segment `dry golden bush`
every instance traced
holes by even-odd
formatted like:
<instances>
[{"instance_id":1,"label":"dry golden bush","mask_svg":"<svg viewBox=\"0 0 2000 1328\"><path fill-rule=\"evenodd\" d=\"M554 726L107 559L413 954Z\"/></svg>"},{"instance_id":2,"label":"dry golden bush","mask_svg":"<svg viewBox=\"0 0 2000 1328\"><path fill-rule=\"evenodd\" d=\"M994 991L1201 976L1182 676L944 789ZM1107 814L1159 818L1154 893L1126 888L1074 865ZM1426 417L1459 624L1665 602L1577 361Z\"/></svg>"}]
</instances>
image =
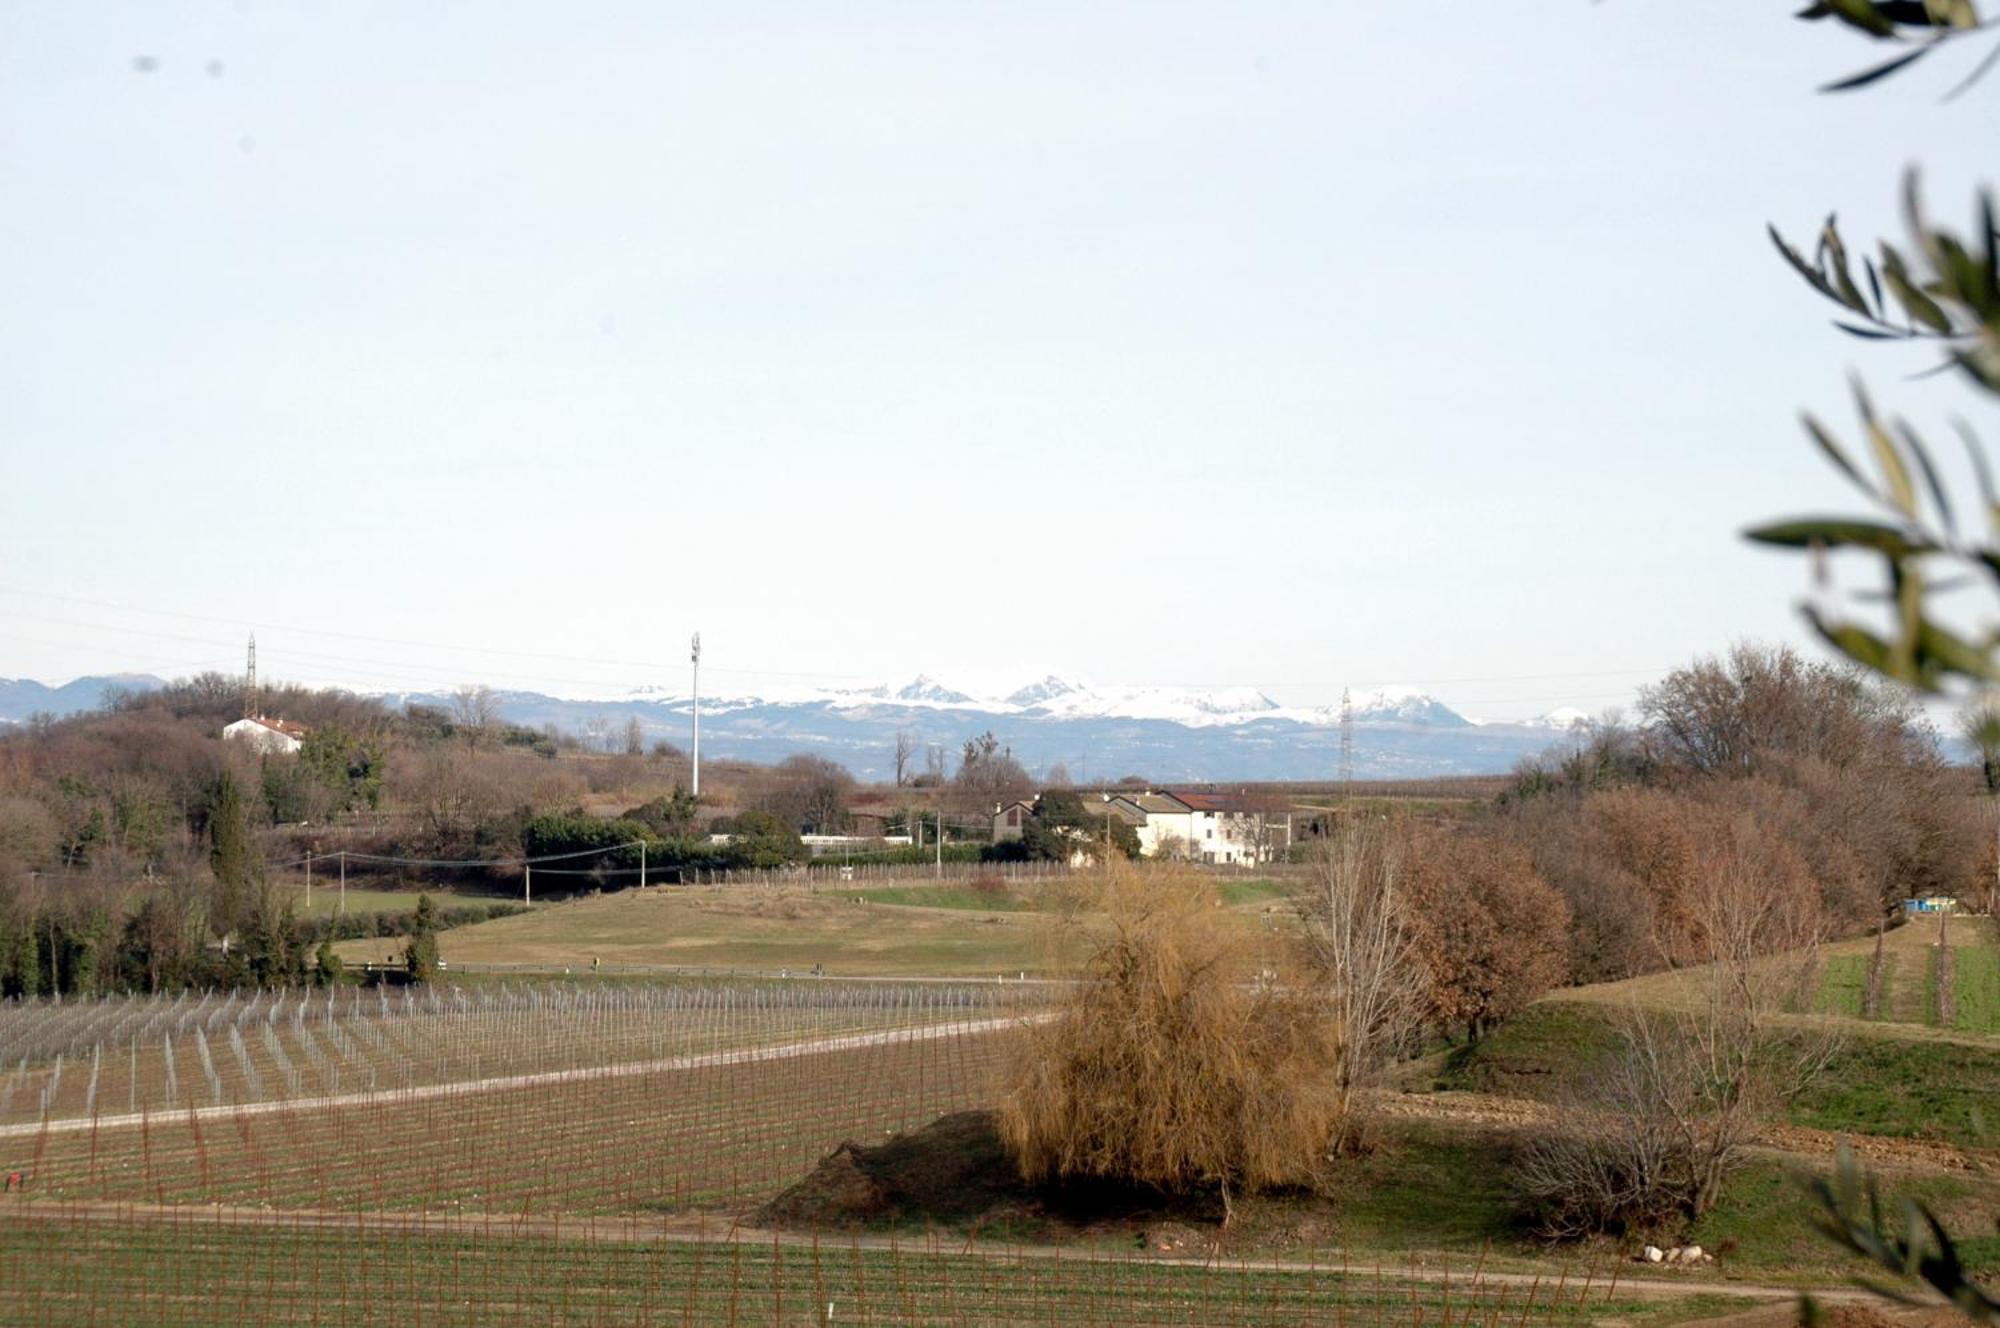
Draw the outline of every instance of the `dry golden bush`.
<instances>
[{"instance_id":1,"label":"dry golden bush","mask_svg":"<svg viewBox=\"0 0 2000 1328\"><path fill-rule=\"evenodd\" d=\"M1308 985L1256 972L1246 933L1226 920L1210 882L1196 873L1117 864L1098 880L1097 908L1109 924L1062 1008L1051 1021L1027 1028L1009 1068L999 1114L1002 1134L1025 1179L1104 1178L1178 1191L1217 1186L1227 1208L1232 1192L1312 1181L1337 1124L1336 1044Z\"/></svg>"}]
</instances>

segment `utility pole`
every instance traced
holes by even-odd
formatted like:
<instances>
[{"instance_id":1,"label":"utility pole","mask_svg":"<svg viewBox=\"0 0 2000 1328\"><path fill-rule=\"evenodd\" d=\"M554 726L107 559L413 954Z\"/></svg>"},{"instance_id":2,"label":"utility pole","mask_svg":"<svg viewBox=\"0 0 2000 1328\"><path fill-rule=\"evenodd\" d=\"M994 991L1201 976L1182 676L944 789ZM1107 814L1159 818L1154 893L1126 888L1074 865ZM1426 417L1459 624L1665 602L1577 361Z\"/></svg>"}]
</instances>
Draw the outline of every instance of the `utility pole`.
<instances>
[{"instance_id":1,"label":"utility pole","mask_svg":"<svg viewBox=\"0 0 2000 1328\"><path fill-rule=\"evenodd\" d=\"M699 690L699 664L701 653L700 633L696 631L691 639L693 710L692 751L692 796L698 799L700 795L700 729Z\"/></svg>"},{"instance_id":2,"label":"utility pole","mask_svg":"<svg viewBox=\"0 0 2000 1328\"><path fill-rule=\"evenodd\" d=\"M254 718L258 712L257 692L256 645L253 631L249 637L243 701L243 718Z\"/></svg>"},{"instance_id":3,"label":"utility pole","mask_svg":"<svg viewBox=\"0 0 2000 1328\"><path fill-rule=\"evenodd\" d=\"M1344 687L1341 706L1340 749L1340 775L1343 799L1351 801L1353 777L1353 717L1351 692Z\"/></svg>"},{"instance_id":4,"label":"utility pole","mask_svg":"<svg viewBox=\"0 0 2000 1328\"><path fill-rule=\"evenodd\" d=\"M339 854L339 877L338 914L344 915L345 877L345 866L346 850L341 850Z\"/></svg>"},{"instance_id":5,"label":"utility pole","mask_svg":"<svg viewBox=\"0 0 2000 1328\"><path fill-rule=\"evenodd\" d=\"M305 857L305 896L306 910L309 916L311 907L312 867L312 852L308 850Z\"/></svg>"},{"instance_id":6,"label":"utility pole","mask_svg":"<svg viewBox=\"0 0 2000 1328\"><path fill-rule=\"evenodd\" d=\"M646 860L646 843L642 839L638 845L640 851L639 888L644 889L647 883Z\"/></svg>"},{"instance_id":7,"label":"utility pole","mask_svg":"<svg viewBox=\"0 0 2000 1328\"><path fill-rule=\"evenodd\" d=\"M524 864L524 888L523 901L525 905L532 902L531 888L532 876L532 864Z\"/></svg>"},{"instance_id":8,"label":"utility pole","mask_svg":"<svg viewBox=\"0 0 2000 1328\"><path fill-rule=\"evenodd\" d=\"M942 851L944 843L944 829L943 806L940 800L937 811L936 842L936 877L939 881L943 881L943 862Z\"/></svg>"}]
</instances>

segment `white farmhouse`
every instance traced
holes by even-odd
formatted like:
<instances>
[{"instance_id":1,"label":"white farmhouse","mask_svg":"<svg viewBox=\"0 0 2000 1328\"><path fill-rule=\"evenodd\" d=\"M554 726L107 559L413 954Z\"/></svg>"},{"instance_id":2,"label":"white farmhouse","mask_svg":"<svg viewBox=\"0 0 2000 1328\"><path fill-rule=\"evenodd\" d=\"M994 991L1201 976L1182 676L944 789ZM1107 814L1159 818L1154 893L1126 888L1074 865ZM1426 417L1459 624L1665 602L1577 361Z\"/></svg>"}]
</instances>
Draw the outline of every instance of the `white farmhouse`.
<instances>
[{"instance_id":1,"label":"white farmhouse","mask_svg":"<svg viewBox=\"0 0 2000 1328\"><path fill-rule=\"evenodd\" d=\"M1279 859L1291 844L1291 814L1274 812L1228 795L1195 792L1175 793L1151 792L1112 795L1110 802L1141 818L1136 827L1143 856L1172 857L1209 864L1247 865Z\"/></svg>"},{"instance_id":2,"label":"white farmhouse","mask_svg":"<svg viewBox=\"0 0 2000 1328\"><path fill-rule=\"evenodd\" d=\"M259 716L241 719L228 725L221 731L224 740L244 743L263 755L280 754L297 754L308 731L304 726L281 719L274 720Z\"/></svg>"}]
</instances>

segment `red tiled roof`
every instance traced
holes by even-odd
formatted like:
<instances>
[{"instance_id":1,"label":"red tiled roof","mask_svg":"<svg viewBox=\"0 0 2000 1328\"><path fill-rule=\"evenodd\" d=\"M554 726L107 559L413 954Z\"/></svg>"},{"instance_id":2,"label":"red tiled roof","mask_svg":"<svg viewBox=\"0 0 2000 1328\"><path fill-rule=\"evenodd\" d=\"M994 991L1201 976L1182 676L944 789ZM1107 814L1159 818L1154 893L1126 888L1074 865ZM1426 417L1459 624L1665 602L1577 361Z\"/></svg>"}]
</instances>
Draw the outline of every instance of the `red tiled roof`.
<instances>
[{"instance_id":1,"label":"red tiled roof","mask_svg":"<svg viewBox=\"0 0 2000 1328\"><path fill-rule=\"evenodd\" d=\"M1194 811L1214 812L1235 811L1241 809L1241 802L1238 798L1228 795L1188 792L1171 794Z\"/></svg>"}]
</instances>

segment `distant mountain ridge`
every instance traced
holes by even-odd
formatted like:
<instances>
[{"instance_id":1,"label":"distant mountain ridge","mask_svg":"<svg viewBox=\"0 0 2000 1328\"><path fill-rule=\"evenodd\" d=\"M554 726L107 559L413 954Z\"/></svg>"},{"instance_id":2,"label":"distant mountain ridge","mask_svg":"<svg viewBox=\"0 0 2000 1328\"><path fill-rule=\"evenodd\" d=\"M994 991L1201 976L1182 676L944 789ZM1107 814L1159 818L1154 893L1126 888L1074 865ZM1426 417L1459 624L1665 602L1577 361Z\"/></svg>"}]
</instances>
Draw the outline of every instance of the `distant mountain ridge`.
<instances>
[{"instance_id":1,"label":"distant mountain ridge","mask_svg":"<svg viewBox=\"0 0 2000 1328\"><path fill-rule=\"evenodd\" d=\"M864 779L891 779L897 733L906 732L953 755L966 739L991 729L1031 770L1044 773L1059 762L1078 782L1136 775L1162 782L1329 780L1339 777L1341 706L1287 707L1253 687L1204 688L1167 685L1094 685L1052 674L992 697L920 674L900 684L830 688L799 686L707 695L702 699L702 744L705 755L770 762L803 750L836 759ZM1351 693L1354 775L1361 779L1497 773L1560 740L1581 712L1565 711L1517 723L1477 723L1414 686L1389 686ZM669 688L652 687L596 698L557 697L536 691L496 690L501 714L512 723L584 734L596 728L620 732L635 718L648 740L687 746L693 701ZM151 674L82 677L58 688L27 680L0 681L0 722L19 722L36 713L65 714L100 707L109 687L143 689L165 685ZM376 693L387 703L449 706L449 692Z\"/></svg>"},{"instance_id":2,"label":"distant mountain ridge","mask_svg":"<svg viewBox=\"0 0 2000 1328\"><path fill-rule=\"evenodd\" d=\"M31 679L0 679L0 721L22 722L36 714L50 714L58 717L103 707L107 693L115 689L131 691L150 691L166 685L164 680L149 674L123 673L80 677L60 686L53 687Z\"/></svg>"},{"instance_id":3,"label":"distant mountain ridge","mask_svg":"<svg viewBox=\"0 0 2000 1328\"><path fill-rule=\"evenodd\" d=\"M990 729L1031 770L1043 774L1058 763L1078 782L1136 775L1159 782L1330 780L1340 777L1341 706L1286 707L1253 687L1197 688L1163 685L1093 685L1054 674L990 697L920 674L907 682L835 688L789 687L740 693L724 690L702 697L703 754L771 762L803 750L838 760L863 779L891 779L896 735L907 731L923 746L939 745L951 760L964 740ZM1516 723L1477 723L1415 687L1392 685L1351 694L1354 775L1365 779L1501 773L1558 741L1570 725L1570 714ZM636 718L647 738L688 746L692 699L665 688L648 688L616 697L561 699L530 692L499 692L500 711L513 722L586 733L594 720L615 732ZM390 699L442 705L450 698L438 692Z\"/></svg>"}]
</instances>

